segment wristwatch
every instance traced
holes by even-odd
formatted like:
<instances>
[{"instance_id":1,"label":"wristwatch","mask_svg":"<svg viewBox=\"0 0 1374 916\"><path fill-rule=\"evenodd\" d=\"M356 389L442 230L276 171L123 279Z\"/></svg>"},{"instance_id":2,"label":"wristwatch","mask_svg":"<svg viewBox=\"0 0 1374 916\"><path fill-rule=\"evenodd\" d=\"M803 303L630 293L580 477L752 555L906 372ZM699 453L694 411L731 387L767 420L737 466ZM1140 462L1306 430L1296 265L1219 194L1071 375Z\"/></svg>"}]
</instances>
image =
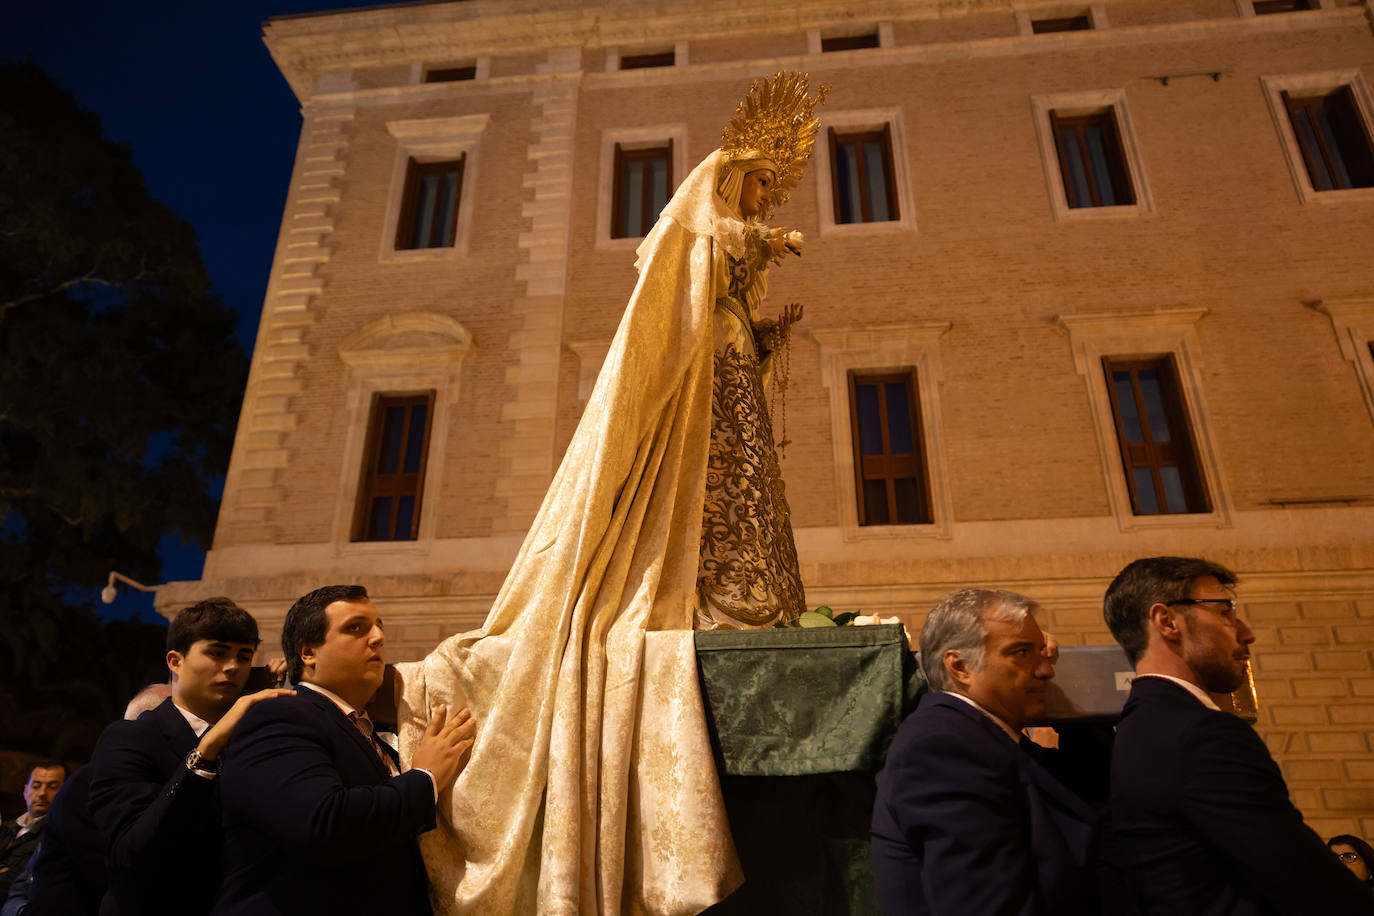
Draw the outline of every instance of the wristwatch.
<instances>
[{"instance_id":1,"label":"wristwatch","mask_svg":"<svg viewBox=\"0 0 1374 916\"><path fill-rule=\"evenodd\" d=\"M204 759L198 749L192 749L184 760L187 769L198 775L208 778L213 778L218 774L219 759L209 760Z\"/></svg>"}]
</instances>

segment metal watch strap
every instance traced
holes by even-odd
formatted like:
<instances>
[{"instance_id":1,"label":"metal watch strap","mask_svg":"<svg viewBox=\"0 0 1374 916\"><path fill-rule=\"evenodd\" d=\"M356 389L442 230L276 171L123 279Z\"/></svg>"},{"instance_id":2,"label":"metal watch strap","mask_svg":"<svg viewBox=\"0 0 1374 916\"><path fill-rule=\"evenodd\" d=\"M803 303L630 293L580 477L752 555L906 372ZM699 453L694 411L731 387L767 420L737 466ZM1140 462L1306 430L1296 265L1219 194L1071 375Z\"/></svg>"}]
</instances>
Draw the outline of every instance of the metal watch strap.
<instances>
[{"instance_id":1,"label":"metal watch strap","mask_svg":"<svg viewBox=\"0 0 1374 916\"><path fill-rule=\"evenodd\" d=\"M218 772L219 760L205 760L202 756L198 749L192 749L188 754L185 760L185 764L188 770L212 773Z\"/></svg>"}]
</instances>

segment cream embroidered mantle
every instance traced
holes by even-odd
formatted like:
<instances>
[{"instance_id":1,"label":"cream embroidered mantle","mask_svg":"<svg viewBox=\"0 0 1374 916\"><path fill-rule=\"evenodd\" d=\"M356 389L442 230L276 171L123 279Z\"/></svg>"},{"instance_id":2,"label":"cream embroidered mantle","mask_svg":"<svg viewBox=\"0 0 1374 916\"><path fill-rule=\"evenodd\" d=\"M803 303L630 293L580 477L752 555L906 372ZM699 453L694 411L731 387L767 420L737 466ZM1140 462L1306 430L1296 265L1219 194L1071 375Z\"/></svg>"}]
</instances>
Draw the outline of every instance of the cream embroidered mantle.
<instances>
[{"instance_id":1,"label":"cream embroidered mantle","mask_svg":"<svg viewBox=\"0 0 1374 916\"><path fill-rule=\"evenodd\" d=\"M421 663L400 666L405 687L400 707L402 756L408 760L435 706L471 707L480 729L472 757L451 793L440 796L440 827L420 837L439 913L470 914L693 914L724 897L742 881L712 759L697 675L692 634L712 400L715 232L693 232L666 212L639 250L639 279L576 433L483 628L447 639ZM698 168L713 180L717 152Z\"/></svg>"}]
</instances>

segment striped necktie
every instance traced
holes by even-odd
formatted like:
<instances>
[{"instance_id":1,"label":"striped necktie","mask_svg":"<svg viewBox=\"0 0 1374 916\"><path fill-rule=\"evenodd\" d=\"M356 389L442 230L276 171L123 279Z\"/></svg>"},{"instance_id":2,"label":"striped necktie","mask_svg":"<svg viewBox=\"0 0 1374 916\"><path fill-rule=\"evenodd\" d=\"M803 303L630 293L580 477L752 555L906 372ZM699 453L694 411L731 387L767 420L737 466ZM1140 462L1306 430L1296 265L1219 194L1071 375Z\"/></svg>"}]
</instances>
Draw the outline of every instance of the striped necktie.
<instances>
[{"instance_id":1,"label":"striped necktie","mask_svg":"<svg viewBox=\"0 0 1374 916\"><path fill-rule=\"evenodd\" d=\"M350 713L349 718L368 742L389 773L394 776L399 775L399 771L390 756L384 752L375 736L373 724L368 714L364 711Z\"/></svg>"}]
</instances>

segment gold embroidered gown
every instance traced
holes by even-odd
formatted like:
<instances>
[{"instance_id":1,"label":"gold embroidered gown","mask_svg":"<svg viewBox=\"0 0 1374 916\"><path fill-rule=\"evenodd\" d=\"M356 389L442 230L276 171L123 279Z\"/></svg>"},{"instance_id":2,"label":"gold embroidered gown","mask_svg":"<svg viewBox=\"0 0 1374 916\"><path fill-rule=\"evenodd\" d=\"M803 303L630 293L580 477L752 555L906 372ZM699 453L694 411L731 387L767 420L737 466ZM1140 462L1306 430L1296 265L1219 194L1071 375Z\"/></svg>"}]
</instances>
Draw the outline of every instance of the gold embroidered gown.
<instances>
[{"instance_id":1,"label":"gold embroidered gown","mask_svg":"<svg viewBox=\"0 0 1374 916\"><path fill-rule=\"evenodd\" d=\"M745 243L738 258L716 245L713 261L715 295L711 434L706 478L698 585L698 626L757 627L796 617L806 608L793 536L764 388L772 355L763 350L756 328L759 304L765 296L769 249L758 226L749 223L744 229Z\"/></svg>"}]
</instances>

